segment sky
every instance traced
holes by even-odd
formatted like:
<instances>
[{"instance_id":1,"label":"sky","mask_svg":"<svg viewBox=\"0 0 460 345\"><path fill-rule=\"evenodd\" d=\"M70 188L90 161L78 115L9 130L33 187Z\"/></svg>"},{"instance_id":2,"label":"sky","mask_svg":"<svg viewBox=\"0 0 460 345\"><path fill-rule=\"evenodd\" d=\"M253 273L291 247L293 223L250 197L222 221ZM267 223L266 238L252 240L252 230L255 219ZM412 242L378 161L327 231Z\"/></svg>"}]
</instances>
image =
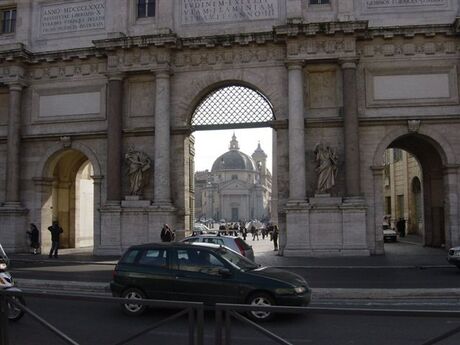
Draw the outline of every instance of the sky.
<instances>
[{"instance_id":1,"label":"sky","mask_svg":"<svg viewBox=\"0 0 460 345\"><path fill-rule=\"evenodd\" d=\"M251 156L256 149L259 141L263 150L267 155L267 167L272 172L272 128L256 128L254 129L242 129L203 131L197 131L193 133L195 140L195 171L211 170L212 165L217 158L229 150L230 143L233 133L235 133L241 152Z\"/></svg>"}]
</instances>

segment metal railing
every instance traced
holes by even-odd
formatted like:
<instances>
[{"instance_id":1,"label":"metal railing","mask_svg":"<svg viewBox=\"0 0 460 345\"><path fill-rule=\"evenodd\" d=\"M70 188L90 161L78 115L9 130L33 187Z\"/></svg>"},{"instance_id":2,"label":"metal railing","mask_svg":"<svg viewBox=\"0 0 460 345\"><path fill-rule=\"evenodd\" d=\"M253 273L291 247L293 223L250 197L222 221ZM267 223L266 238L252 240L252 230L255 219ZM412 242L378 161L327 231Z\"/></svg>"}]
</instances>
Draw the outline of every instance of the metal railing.
<instances>
[{"instance_id":1,"label":"metal railing","mask_svg":"<svg viewBox=\"0 0 460 345\"><path fill-rule=\"evenodd\" d=\"M17 306L43 326L58 336L68 344L78 345L77 342L49 323L26 306L9 297L16 296L46 298L91 302L139 304L157 308L176 309L180 311L157 322L143 330L115 343L114 345L123 345L144 335L149 332L184 316L188 316L188 345L202 345L204 338L204 310L211 310L215 312L214 340L215 345L232 345L232 320L234 319L252 328L278 344L287 345L292 344L287 340L282 338L261 325L244 316L248 312L259 311L278 313L348 315L371 316L417 317L440 318L453 318L460 319L460 311L436 310L403 310L381 309L344 308L302 307L267 306L227 304L218 304L206 307L200 302L185 302L141 299L137 300L99 296L61 293L27 292L0 290L0 345L9 345L9 338L7 312L7 300ZM459 326L424 342L419 345L434 345L460 332Z\"/></svg>"}]
</instances>

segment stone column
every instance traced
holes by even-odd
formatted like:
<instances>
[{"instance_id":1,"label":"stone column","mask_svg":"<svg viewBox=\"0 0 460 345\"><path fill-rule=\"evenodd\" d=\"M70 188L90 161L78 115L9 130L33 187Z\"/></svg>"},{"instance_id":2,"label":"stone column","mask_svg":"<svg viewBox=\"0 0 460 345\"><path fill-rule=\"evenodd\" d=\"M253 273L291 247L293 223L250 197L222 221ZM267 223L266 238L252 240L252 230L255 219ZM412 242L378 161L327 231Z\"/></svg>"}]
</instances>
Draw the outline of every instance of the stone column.
<instances>
[{"instance_id":1,"label":"stone column","mask_svg":"<svg viewBox=\"0 0 460 345\"><path fill-rule=\"evenodd\" d=\"M361 195L360 182L360 163L359 140L359 125L357 105L357 89L356 66L356 60L345 60L341 62L343 77L343 102L344 131L345 153L345 166L346 188L347 196L355 197Z\"/></svg>"},{"instance_id":2,"label":"stone column","mask_svg":"<svg viewBox=\"0 0 460 345\"><path fill-rule=\"evenodd\" d=\"M170 74L169 70L160 70L155 72L156 79L155 108L155 139L154 143L155 147L154 172L154 204L161 205L171 205L170 176L170 91Z\"/></svg>"},{"instance_id":3,"label":"stone column","mask_svg":"<svg viewBox=\"0 0 460 345\"><path fill-rule=\"evenodd\" d=\"M108 85L107 130L107 201L119 201L121 198L121 167L122 163L121 159L122 151L122 118L123 96L123 75L120 74L116 75L108 75Z\"/></svg>"},{"instance_id":4,"label":"stone column","mask_svg":"<svg viewBox=\"0 0 460 345\"><path fill-rule=\"evenodd\" d=\"M19 186L20 174L21 176L20 167L20 150L21 132L20 128L21 124L21 99L23 86L19 83L9 84L9 111L8 126L7 149L6 178L6 205L16 206L20 205Z\"/></svg>"},{"instance_id":5,"label":"stone column","mask_svg":"<svg viewBox=\"0 0 460 345\"><path fill-rule=\"evenodd\" d=\"M304 122L303 79L303 61L288 62L288 87L289 125L288 129L289 137L289 201L294 202L301 202L306 199L305 146L304 140L305 136Z\"/></svg>"}]
</instances>

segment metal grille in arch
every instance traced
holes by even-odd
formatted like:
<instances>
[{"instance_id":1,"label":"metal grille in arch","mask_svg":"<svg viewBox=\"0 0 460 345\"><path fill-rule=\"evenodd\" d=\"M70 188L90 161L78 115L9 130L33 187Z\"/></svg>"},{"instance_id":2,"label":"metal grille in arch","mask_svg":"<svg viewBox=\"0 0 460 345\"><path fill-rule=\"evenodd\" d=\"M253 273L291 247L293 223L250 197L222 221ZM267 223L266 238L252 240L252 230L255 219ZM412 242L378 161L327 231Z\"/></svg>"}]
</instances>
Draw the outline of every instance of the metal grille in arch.
<instances>
[{"instance_id":1,"label":"metal grille in arch","mask_svg":"<svg viewBox=\"0 0 460 345\"><path fill-rule=\"evenodd\" d=\"M267 98L260 93L252 89L241 86L230 86L215 90L205 98L202 101L196 108L192 118L192 127L204 127L208 126L217 127L229 125L238 125L242 126L250 124L256 124L260 125L267 124L274 119L272 108Z\"/></svg>"}]
</instances>

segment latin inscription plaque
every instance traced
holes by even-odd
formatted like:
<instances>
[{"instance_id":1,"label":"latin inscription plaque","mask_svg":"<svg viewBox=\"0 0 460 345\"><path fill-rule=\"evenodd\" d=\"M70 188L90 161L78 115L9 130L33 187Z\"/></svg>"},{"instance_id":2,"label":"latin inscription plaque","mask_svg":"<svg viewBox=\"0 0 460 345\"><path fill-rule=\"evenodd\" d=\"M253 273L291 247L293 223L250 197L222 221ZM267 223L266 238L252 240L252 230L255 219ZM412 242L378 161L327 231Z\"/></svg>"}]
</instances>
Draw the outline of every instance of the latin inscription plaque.
<instances>
[{"instance_id":1,"label":"latin inscription plaque","mask_svg":"<svg viewBox=\"0 0 460 345\"><path fill-rule=\"evenodd\" d=\"M182 24L198 24L213 23L232 22L258 20L277 19L279 14L278 0L181 0L181 12Z\"/></svg>"},{"instance_id":2,"label":"latin inscription plaque","mask_svg":"<svg viewBox=\"0 0 460 345\"><path fill-rule=\"evenodd\" d=\"M41 8L40 32L42 35L73 32L87 30L104 29L105 25L105 0L100 0L98 1L87 1L67 3L48 5Z\"/></svg>"},{"instance_id":3,"label":"latin inscription plaque","mask_svg":"<svg viewBox=\"0 0 460 345\"><path fill-rule=\"evenodd\" d=\"M449 0L364 0L364 8L369 10L376 9L406 8L416 8L420 9L427 8L433 9L435 7L448 8L449 4Z\"/></svg>"}]
</instances>

